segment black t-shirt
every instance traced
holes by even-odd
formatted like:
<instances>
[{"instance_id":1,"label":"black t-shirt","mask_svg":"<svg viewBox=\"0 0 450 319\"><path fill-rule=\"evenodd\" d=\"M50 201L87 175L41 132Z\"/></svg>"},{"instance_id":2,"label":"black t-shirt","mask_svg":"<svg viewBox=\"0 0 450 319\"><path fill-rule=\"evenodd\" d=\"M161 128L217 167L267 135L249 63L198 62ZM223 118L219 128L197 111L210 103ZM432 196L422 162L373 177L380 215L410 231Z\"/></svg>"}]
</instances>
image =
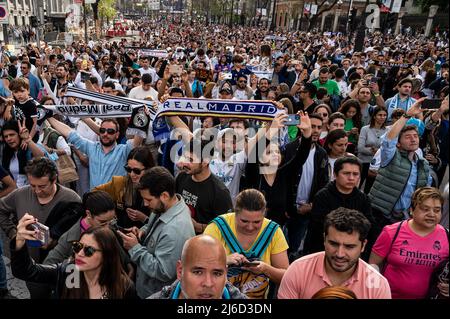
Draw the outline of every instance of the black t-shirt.
<instances>
[{"instance_id":1,"label":"black t-shirt","mask_svg":"<svg viewBox=\"0 0 450 319\"><path fill-rule=\"evenodd\" d=\"M181 172L176 179L176 189L177 193L181 194L186 203L189 207L191 211L191 215L198 223L207 224L213 220L216 217L229 211L233 208L231 197L229 191L223 183L218 178L211 174L209 178L202 182L197 182L193 181L191 176L183 172Z\"/></svg>"},{"instance_id":2,"label":"black t-shirt","mask_svg":"<svg viewBox=\"0 0 450 319\"><path fill-rule=\"evenodd\" d=\"M301 110L303 111L307 111L310 114L312 114L315 108L318 105L314 100L313 103L308 106L306 110L302 100L301 100L295 104L294 109L294 113L296 113Z\"/></svg>"},{"instance_id":3,"label":"black t-shirt","mask_svg":"<svg viewBox=\"0 0 450 319\"><path fill-rule=\"evenodd\" d=\"M31 130L33 126L33 118L37 118L37 110L38 102L33 99L34 98L29 98L28 100L23 103L20 102L16 100L15 104L14 113L14 118L17 120L22 120L25 118L26 127L31 133Z\"/></svg>"}]
</instances>

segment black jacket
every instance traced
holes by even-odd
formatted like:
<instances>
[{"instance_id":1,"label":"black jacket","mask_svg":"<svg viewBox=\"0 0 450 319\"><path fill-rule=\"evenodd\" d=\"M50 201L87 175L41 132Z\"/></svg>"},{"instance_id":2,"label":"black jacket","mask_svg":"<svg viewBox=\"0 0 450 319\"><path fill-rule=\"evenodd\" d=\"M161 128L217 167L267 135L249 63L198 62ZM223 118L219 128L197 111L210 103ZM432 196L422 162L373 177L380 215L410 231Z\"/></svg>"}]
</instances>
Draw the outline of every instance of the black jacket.
<instances>
[{"instance_id":1,"label":"black jacket","mask_svg":"<svg viewBox=\"0 0 450 319\"><path fill-rule=\"evenodd\" d=\"M328 157L326 151L317 143L315 143L314 166L314 172L309 199L308 202L311 203L315 195L322 189L326 186L329 181L328 168ZM298 185L303 171L304 165L301 165L299 172L298 177L293 185L292 191L295 200L297 193ZM293 157L296 151L295 144L289 143L286 147L285 154L286 152L286 157Z\"/></svg>"},{"instance_id":2,"label":"black jacket","mask_svg":"<svg viewBox=\"0 0 450 319\"><path fill-rule=\"evenodd\" d=\"M298 175L298 171L305 162L308 156L311 145L311 138L301 138L288 144L292 144L293 151L289 154L283 153L284 157L280 165L277 170L275 180L272 186L267 185L264 175L260 174L259 164L253 163L248 163L246 169L247 187L260 190L264 195L267 202L267 213L266 217L276 222L282 226L286 221L285 213L291 214L295 211L294 200L292 197L292 184ZM258 152L256 146L253 152Z\"/></svg>"},{"instance_id":3,"label":"black jacket","mask_svg":"<svg viewBox=\"0 0 450 319\"><path fill-rule=\"evenodd\" d=\"M340 193L336 187L335 180L327 184L325 188L318 192L314 199L312 204L311 219L309 224L308 231L305 241L304 250L306 254L309 254L322 251L324 250L324 240L323 236L324 230L324 224L326 216L332 211L340 207L357 210L361 212L368 219L373 226L374 224L374 219L372 213L370 198L356 187L351 194L347 195ZM372 227L368 237L368 243L364 252L363 259L367 260L370 254L371 247L375 240Z\"/></svg>"},{"instance_id":4,"label":"black jacket","mask_svg":"<svg viewBox=\"0 0 450 319\"><path fill-rule=\"evenodd\" d=\"M38 264L30 257L26 245L25 245L19 250L15 250L15 238L13 238L10 243L11 259L11 268L13 276L26 281L51 285L54 290L54 295L57 299L61 297L66 280L69 275L74 273L66 268L73 267L73 263L68 260L66 260L61 263L48 265ZM127 290L123 299L138 299L134 285L133 283Z\"/></svg>"}]
</instances>

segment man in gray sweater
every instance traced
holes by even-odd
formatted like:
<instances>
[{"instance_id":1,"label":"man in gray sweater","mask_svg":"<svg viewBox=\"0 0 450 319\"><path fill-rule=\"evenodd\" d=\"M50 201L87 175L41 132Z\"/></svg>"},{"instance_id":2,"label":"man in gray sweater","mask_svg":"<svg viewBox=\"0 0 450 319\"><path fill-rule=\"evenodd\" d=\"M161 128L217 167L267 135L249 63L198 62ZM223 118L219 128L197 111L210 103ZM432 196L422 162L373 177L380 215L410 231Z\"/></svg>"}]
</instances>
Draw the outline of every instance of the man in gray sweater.
<instances>
[{"instance_id":1,"label":"man in gray sweater","mask_svg":"<svg viewBox=\"0 0 450 319\"><path fill-rule=\"evenodd\" d=\"M35 158L25 167L25 171L30 184L15 190L8 195L0 199L0 226L10 239L16 236L16 223L27 213L32 215L41 223L45 225L48 217L52 211L58 204L65 203L81 203L80 197L73 190L57 184L57 168L55 163L46 158ZM32 299L45 297L45 293L36 284L27 283ZM47 247L29 247L30 256L37 262L41 262L41 254ZM46 246L51 246L51 237L50 244Z\"/></svg>"},{"instance_id":2,"label":"man in gray sweater","mask_svg":"<svg viewBox=\"0 0 450 319\"><path fill-rule=\"evenodd\" d=\"M141 177L139 188L145 205L153 211L146 225L139 229L135 227L131 228L128 233L118 232L122 238L124 248L128 250L131 260L137 265L136 278L136 289L140 298L146 298L170 284L176 279L176 265L181 256L184 243L195 234L189 209L180 195L175 193L175 180L168 170L162 167L153 167Z\"/></svg>"}]
</instances>

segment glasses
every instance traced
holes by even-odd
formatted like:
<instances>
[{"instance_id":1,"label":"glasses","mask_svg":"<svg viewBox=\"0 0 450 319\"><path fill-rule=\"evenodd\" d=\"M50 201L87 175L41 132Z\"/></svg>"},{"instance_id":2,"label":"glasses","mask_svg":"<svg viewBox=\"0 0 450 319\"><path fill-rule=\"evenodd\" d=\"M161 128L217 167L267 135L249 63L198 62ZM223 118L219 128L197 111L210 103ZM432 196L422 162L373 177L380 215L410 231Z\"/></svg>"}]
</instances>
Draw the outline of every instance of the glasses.
<instances>
[{"instance_id":1,"label":"glasses","mask_svg":"<svg viewBox=\"0 0 450 319\"><path fill-rule=\"evenodd\" d=\"M241 83L247 83L247 81L246 81L245 81L242 80L237 82Z\"/></svg>"},{"instance_id":2,"label":"glasses","mask_svg":"<svg viewBox=\"0 0 450 319\"><path fill-rule=\"evenodd\" d=\"M131 173L132 172L137 175L139 175L146 169L132 168L127 165L123 167L125 168L123 169L125 169L127 173Z\"/></svg>"},{"instance_id":3,"label":"glasses","mask_svg":"<svg viewBox=\"0 0 450 319\"><path fill-rule=\"evenodd\" d=\"M328 113L318 113L323 117L328 117Z\"/></svg>"},{"instance_id":4,"label":"glasses","mask_svg":"<svg viewBox=\"0 0 450 319\"><path fill-rule=\"evenodd\" d=\"M75 254L78 254L82 249L86 257L90 257L94 255L95 252L100 251L102 250L98 249L97 249L91 246L84 245L84 244L78 241L72 243L72 249Z\"/></svg>"},{"instance_id":5,"label":"glasses","mask_svg":"<svg viewBox=\"0 0 450 319\"><path fill-rule=\"evenodd\" d=\"M112 135L116 133L116 130L115 130L111 128L100 128L99 130L100 134L102 134L106 133L110 135Z\"/></svg>"}]
</instances>

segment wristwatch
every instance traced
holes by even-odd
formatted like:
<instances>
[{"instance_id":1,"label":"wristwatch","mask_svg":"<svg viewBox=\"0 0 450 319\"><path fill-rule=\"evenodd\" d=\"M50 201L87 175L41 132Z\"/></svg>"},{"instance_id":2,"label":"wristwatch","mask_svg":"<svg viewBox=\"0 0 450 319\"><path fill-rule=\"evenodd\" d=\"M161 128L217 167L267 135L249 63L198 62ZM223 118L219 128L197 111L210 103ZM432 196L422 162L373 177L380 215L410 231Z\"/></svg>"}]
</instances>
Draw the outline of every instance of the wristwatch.
<instances>
[{"instance_id":1,"label":"wristwatch","mask_svg":"<svg viewBox=\"0 0 450 319\"><path fill-rule=\"evenodd\" d=\"M409 119L413 116L409 115L407 115L406 113L401 116L407 119Z\"/></svg>"}]
</instances>

